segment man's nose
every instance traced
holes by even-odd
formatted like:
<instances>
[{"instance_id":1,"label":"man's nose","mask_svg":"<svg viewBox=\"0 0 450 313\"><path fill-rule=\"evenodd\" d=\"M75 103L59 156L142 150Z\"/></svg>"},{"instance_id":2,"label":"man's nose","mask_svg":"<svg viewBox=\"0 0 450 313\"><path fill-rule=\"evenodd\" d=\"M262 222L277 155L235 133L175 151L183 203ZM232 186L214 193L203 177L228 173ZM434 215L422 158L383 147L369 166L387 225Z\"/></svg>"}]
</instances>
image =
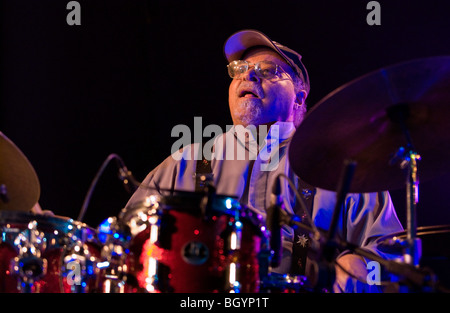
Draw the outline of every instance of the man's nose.
<instances>
[{"instance_id":1,"label":"man's nose","mask_svg":"<svg viewBox=\"0 0 450 313\"><path fill-rule=\"evenodd\" d=\"M260 80L259 76L257 75L254 67L250 67L244 74L243 72L242 78L243 80L250 81L259 82Z\"/></svg>"}]
</instances>

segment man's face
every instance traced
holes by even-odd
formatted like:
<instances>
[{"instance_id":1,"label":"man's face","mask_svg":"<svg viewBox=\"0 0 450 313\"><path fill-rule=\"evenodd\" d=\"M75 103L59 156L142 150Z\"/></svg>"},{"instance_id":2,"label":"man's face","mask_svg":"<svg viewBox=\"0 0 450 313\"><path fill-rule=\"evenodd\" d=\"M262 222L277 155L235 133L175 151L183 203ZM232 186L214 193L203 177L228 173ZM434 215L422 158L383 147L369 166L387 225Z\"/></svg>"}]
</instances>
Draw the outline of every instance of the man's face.
<instances>
[{"instance_id":1,"label":"man's face","mask_svg":"<svg viewBox=\"0 0 450 313\"><path fill-rule=\"evenodd\" d=\"M232 118L234 125L241 125L245 126L252 125L270 124L279 121L293 121L294 115L294 105L297 98L293 82L284 72L280 78L269 80L261 78L256 75L253 65L249 70L238 78L233 79L229 88L229 105ZM253 64L263 61L271 61L275 63L292 76L294 75L293 71L287 63L274 51L268 48L254 48L246 53L243 59Z\"/></svg>"}]
</instances>

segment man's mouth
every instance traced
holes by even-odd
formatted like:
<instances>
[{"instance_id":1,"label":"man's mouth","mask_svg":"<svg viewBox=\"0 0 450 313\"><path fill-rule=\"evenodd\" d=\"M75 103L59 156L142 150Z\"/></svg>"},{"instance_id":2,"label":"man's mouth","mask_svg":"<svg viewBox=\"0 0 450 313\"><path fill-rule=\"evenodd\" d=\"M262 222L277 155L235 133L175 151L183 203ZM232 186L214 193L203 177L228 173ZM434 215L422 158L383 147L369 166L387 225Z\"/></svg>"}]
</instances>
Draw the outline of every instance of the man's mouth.
<instances>
[{"instance_id":1,"label":"man's mouth","mask_svg":"<svg viewBox=\"0 0 450 313\"><path fill-rule=\"evenodd\" d=\"M244 90L239 93L239 97L250 98L259 98L257 94L251 91L248 91Z\"/></svg>"},{"instance_id":2,"label":"man's mouth","mask_svg":"<svg viewBox=\"0 0 450 313\"><path fill-rule=\"evenodd\" d=\"M244 82L238 87L237 92L237 94L238 98L255 99L263 99L264 97L264 93L260 86L257 85L253 83L248 82Z\"/></svg>"}]
</instances>

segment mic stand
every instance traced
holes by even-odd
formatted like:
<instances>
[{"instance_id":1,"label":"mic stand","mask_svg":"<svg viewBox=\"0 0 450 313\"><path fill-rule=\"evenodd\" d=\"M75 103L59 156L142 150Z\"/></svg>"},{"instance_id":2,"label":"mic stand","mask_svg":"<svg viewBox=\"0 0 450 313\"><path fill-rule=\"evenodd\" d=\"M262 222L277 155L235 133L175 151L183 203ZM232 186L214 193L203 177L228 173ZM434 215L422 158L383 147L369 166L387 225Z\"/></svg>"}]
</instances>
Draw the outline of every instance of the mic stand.
<instances>
[{"instance_id":1,"label":"mic stand","mask_svg":"<svg viewBox=\"0 0 450 313\"><path fill-rule=\"evenodd\" d=\"M282 254L282 233L281 228L283 224L282 215L284 211L281 207L282 203L280 178L277 178L274 184L272 189L271 200L272 204L267 210L267 226L270 233L270 241L269 245L272 252L271 263L271 267L275 268L281 264Z\"/></svg>"},{"instance_id":2,"label":"mic stand","mask_svg":"<svg viewBox=\"0 0 450 313\"><path fill-rule=\"evenodd\" d=\"M312 249L312 254L311 252L313 270L309 273L312 281L316 288L328 290L328 291L332 290L335 279L335 270L334 261L336 256L336 252L339 247L336 237L340 215L345 201L346 196L349 191L356 165L355 161L345 159L344 162L344 166L336 193L336 202L329 228L329 229L324 241L319 238L315 243L316 249Z\"/></svg>"},{"instance_id":3,"label":"mic stand","mask_svg":"<svg viewBox=\"0 0 450 313\"><path fill-rule=\"evenodd\" d=\"M339 220L340 216L345 200L346 196L349 191L356 165L356 162L351 160L344 160L344 166L340 181L337 190L336 198L336 202L328 232L324 246L323 251L323 256L327 262L333 262L334 256L337 246L335 239Z\"/></svg>"}]
</instances>

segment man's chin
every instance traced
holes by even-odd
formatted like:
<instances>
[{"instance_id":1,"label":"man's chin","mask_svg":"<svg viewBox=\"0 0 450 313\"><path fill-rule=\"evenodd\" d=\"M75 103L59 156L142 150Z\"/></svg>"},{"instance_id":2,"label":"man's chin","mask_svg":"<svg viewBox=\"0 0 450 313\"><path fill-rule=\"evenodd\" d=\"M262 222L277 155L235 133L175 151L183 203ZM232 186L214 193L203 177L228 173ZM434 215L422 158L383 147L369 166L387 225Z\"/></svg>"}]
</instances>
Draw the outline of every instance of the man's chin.
<instances>
[{"instance_id":1,"label":"man's chin","mask_svg":"<svg viewBox=\"0 0 450 313\"><path fill-rule=\"evenodd\" d=\"M235 119L242 125L247 124L245 125L257 123L260 121L262 114L262 104L260 99L249 98L245 98L238 101L234 116L236 117Z\"/></svg>"},{"instance_id":2,"label":"man's chin","mask_svg":"<svg viewBox=\"0 0 450 313\"><path fill-rule=\"evenodd\" d=\"M249 127L253 126L257 127L263 125L270 126L276 122L274 121L270 121L263 119L255 117L243 116L245 117L235 118L233 122L235 126L236 125L241 125L245 127Z\"/></svg>"},{"instance_id":3,"label":"man's chin","mask_svg":"<svg viewBox=\"0 0 450 313\"><path fill-rule=\"evenodd\" d=\"M262 104L262 99L257 97L239 97L237 101L240 105L248 104L257 105L261 106Z\"/></svg>"}]
</instances>

